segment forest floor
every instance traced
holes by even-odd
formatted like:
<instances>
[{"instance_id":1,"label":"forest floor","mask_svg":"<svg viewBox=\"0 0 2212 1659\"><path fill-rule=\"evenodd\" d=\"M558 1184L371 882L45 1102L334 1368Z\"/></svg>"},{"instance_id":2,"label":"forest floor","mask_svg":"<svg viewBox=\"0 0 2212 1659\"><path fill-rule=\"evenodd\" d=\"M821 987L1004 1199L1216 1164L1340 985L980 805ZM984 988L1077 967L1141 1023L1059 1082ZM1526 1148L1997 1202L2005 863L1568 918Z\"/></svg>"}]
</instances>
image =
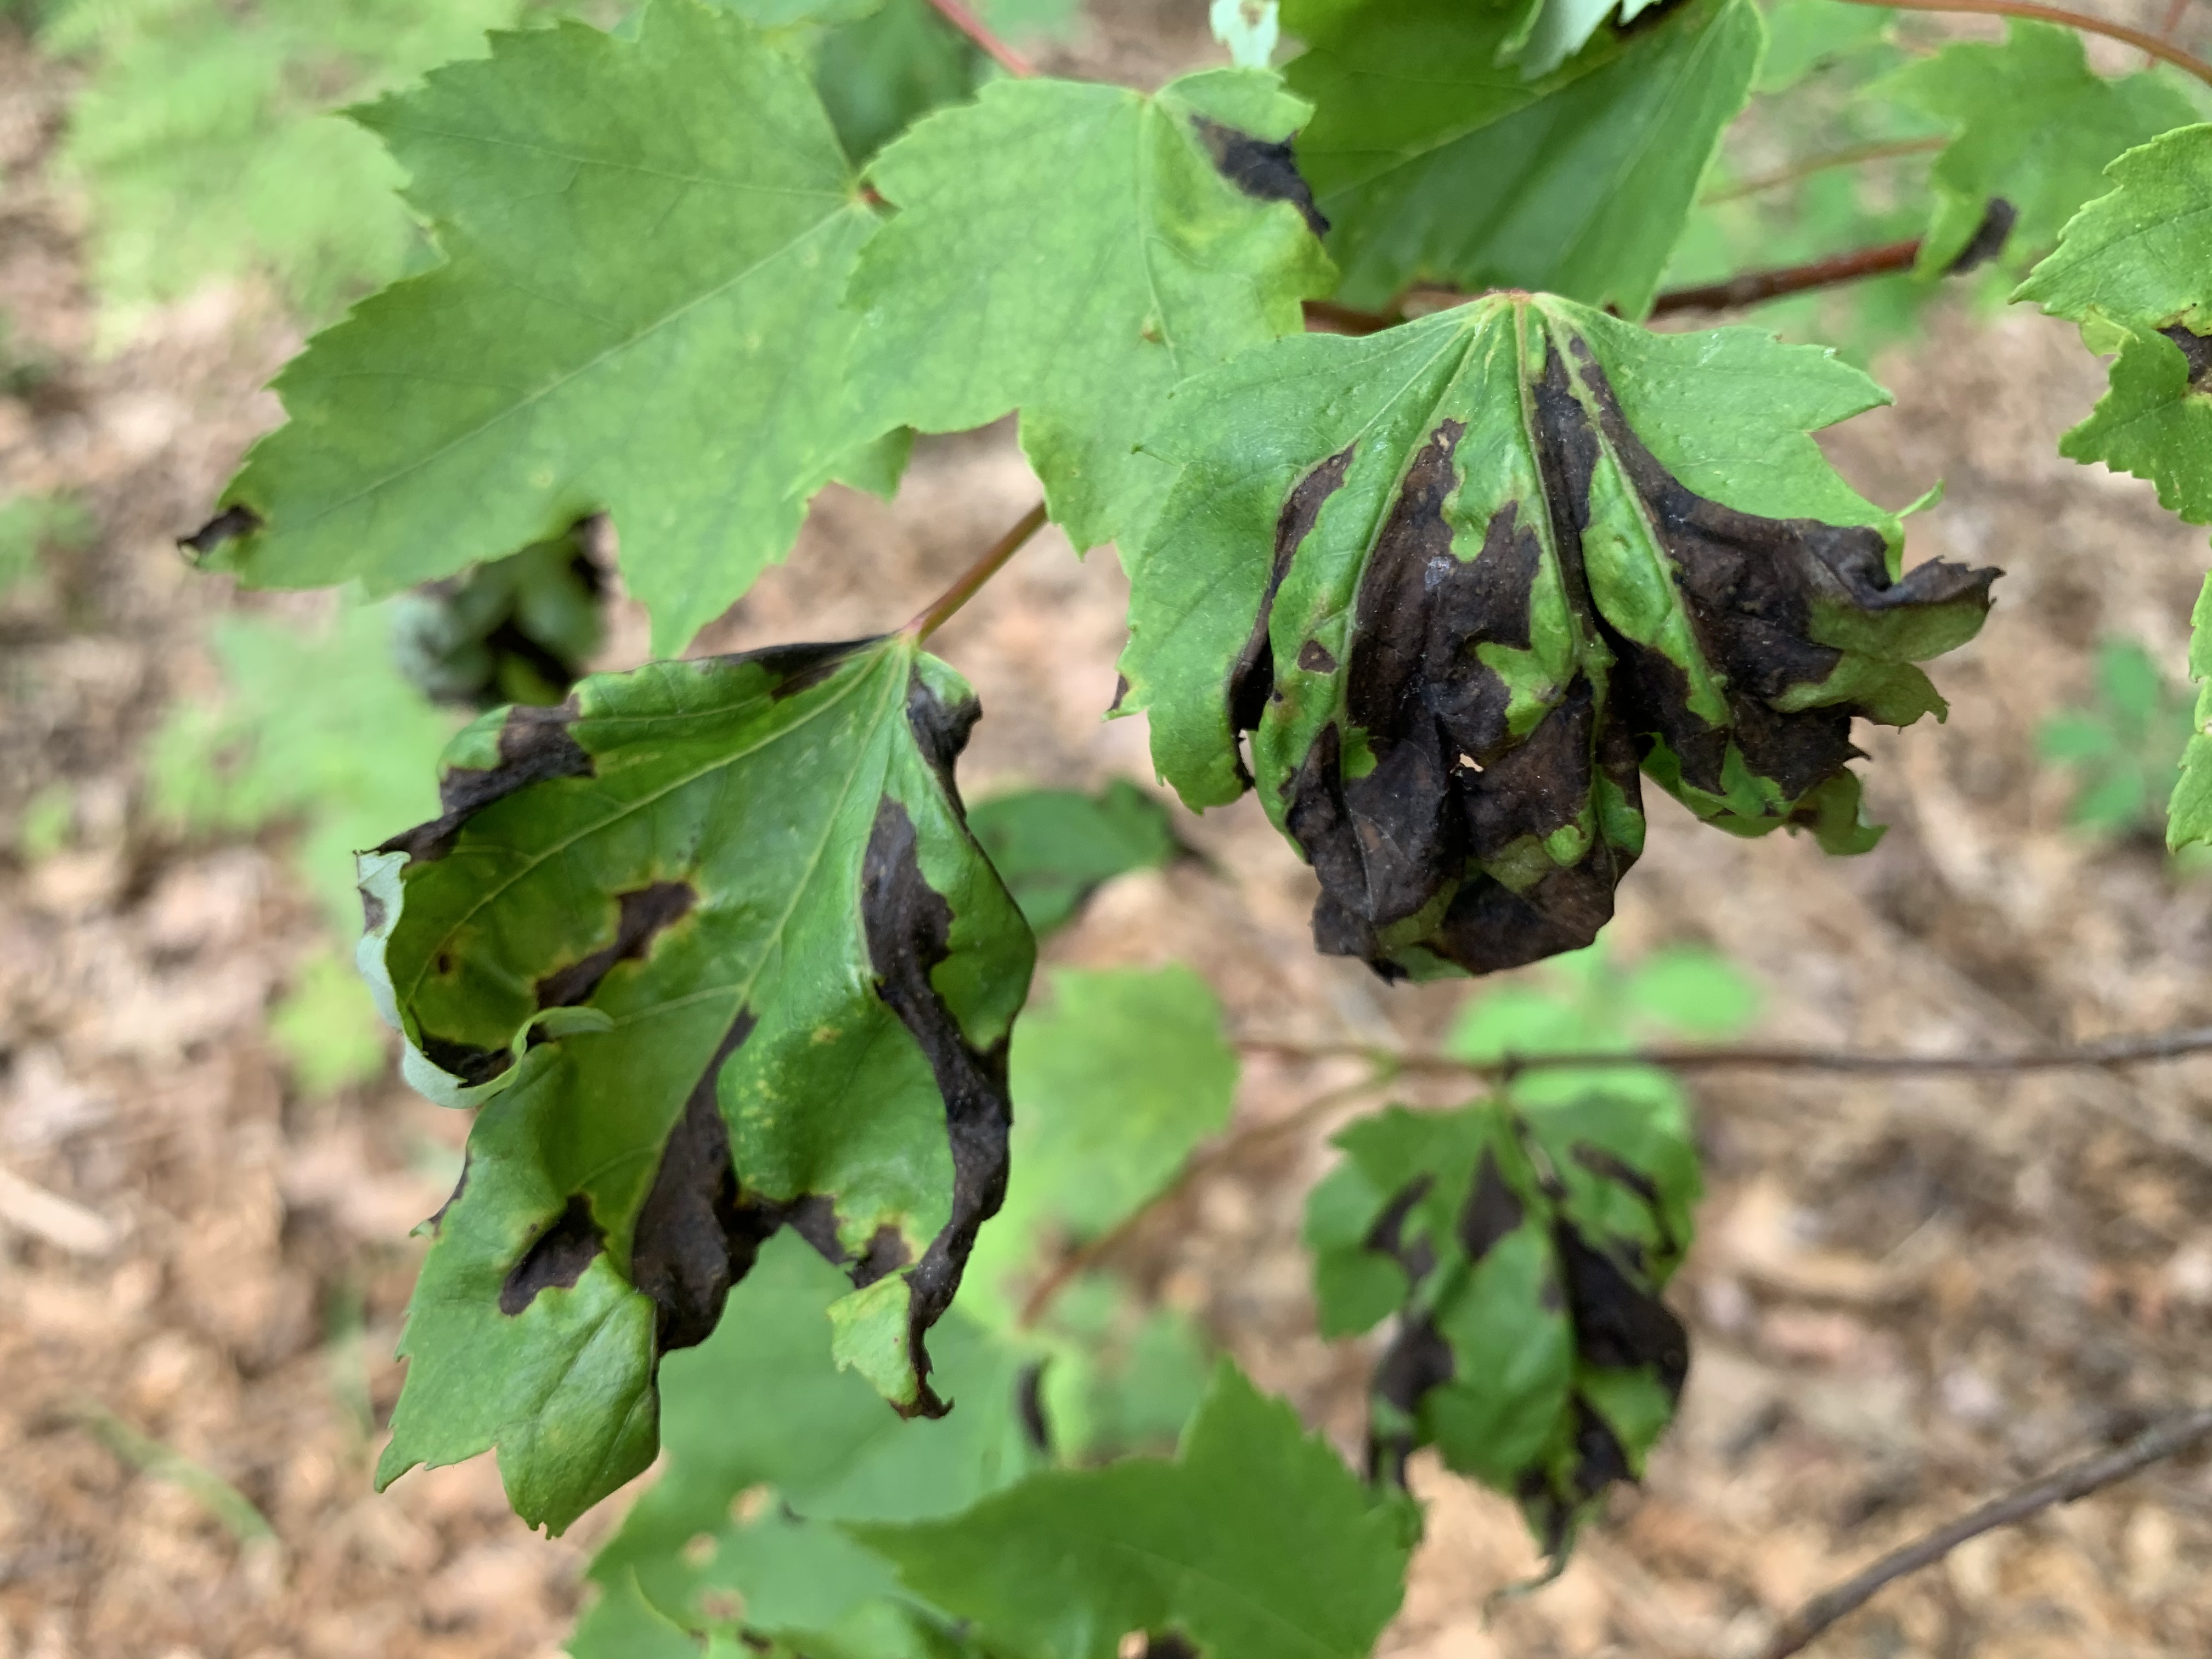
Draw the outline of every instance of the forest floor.
<instances>
[{"instance_id":1,"label":"forest floor","mask_svg":"<svg viewBox=\"0 0 2212 1659\"><path fill-rule=\"evenodd\" d=\"M0 306L45 378L0 402L0 491L68 489L98 523L95 543L0 608L0 826L55 781L68 784L74 822L62 849L0 866L0 1659L516 1659L556 1652L578 1603L580 1567L621 1500L549 1542L508 1516L490 1460L410 1475L375 1498L367 1472L401 1376L389 1355L419 1249L408 1231L443 1198L465 1123L390 1084L319 1099L295 1089L262 1033L266 1005L323 936L279 836L191 844L162 834L144 811L140 747L169 701L212 695L206 627L228 607L312 611L190 574L173 547L277 407L258 387L295 342L248 294L219 291L152 319L118 354L99 356L71 206L42 179L60 95L21 49L0 46ZM1693 1083L1710 1182L1695 1248L1669 1298L1692 1325L1696 1354L1678 1426L1553 1585L1492 1605L1537 1565L1510 1504L1426 1468L1430 1529L1384 1653L1396 1659L1723 1659L1752 1651L1783 1612L1905 1538L2179 1404L2212 1401L2212 1060L2118 1072L1909 1079L1744 1073ZM1937 317L1927 349L1879 366L1898 403L1833 434L1831 454L1875 499L1899 503L1946 479L1943 506L1912 520L1910 552L2004 567L1984 636L1936 666L1951 722L1863 737L1878 849L1844 861L1784 836L1750 843L1702 829L1661 799L1611 937L1626 957L1672 940L1709 942L1762 988L1761 1039L1893 1049L1997 1049L2212 1021L2212 881L2176 879L2154 847L2087 840L2065 827L2066 784L2034 758L2038 723L2085 693L2098 641L2128 635L2178 665L2207 549L2136 483L2059 459L2056 437L2095 399L2103 375L2067 327L2015 313ZM2212 1468L2179 1462L1957 1552L1837 1629L1815 1652L1871 1659L2184 1655L2212 1652ZM1433 1042L1468 988L1392 988L1309 949L1310 876L1249 801L1176 827L1206 857L1114 882L1046 951L1048 963L1189 963L1207 976L1240 1030ZM987 711L963 770L969 788L1150 777L1140 720L1107 722L1125 585L1109 551L1079 561L1048 532L939 638ZM1123 1263L1349 1448L1358 1437L1367 1348L1316 1336L1296 1219L1334 1120L1198 1184L1133 1241ZM924 446L896 504L833 493L792 556L699 648L867 633L907 616L1035 498L1005 426ZM253 1501L275 1535L243 1542L118 1437L118 1421L216 1473ZM1244 1121L1282 1116L1346 1080L1328 1066L1252 1060L1238 1096ZM624 608L606 663L642 655L642 625Z\"/></svg>"}]
</instances>

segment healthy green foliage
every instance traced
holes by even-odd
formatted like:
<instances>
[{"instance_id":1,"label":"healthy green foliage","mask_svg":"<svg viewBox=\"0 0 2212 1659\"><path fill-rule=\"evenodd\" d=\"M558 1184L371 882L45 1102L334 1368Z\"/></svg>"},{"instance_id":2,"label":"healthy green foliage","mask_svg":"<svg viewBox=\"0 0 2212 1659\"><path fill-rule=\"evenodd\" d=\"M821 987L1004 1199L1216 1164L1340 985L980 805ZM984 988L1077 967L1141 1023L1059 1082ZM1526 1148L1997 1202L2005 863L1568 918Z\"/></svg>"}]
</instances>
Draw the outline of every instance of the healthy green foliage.
<instances>
[{"instance_id":1,"label":"healthy green foliage","mask_svg":"<svg viewBox=\"0 0 2212 1659\"><path fill-rule=\"evenodd\" d=\"M76 550L89 543L94 527L90 518L77 503L64 495L25 494L0 503L0 599L39 574L42 559L55 553Z\"/></svg>"},{"instance_id":2,"label":"healthy green foliage","mask_svg":"<svg viewBox=\"0 0 2212 1659\"><path fill-rule=\"evenodd\" d=\"M1611 1481L1641 1476L1645 1455L1672 1416L1688 1366L1687 1332L1658 1297L1688 1245L1699 1182L1696 1157L1680 1108L1597 1086L1568 1099L1518 1107L1492 1101L1446 1115L1394 1108L1358 1122L1335 1138L1347 1158L1310 1195L1306 1224L1324 1334L1351 1335L1396 1312L1395 1335L1373 1374L1371 1472L1403 1477L1405 1461L1418 1446L1436 1445L1449 1466L1516 1498L1543 1548L1559 1557Z\"/></svg>"},{"instance_id":3,"label":"healthy green foliage","mask_svg":"<svg viewBox=\"0 0 2212 1659\"><path fill-rule=\"evenodd\" d=\"M480 54L485 30L514 23L525 9L523 0L264 0L242 7L216 0L63 0L41 32L44 46L88 63L89 80L74 100L62 164L88 186L95 229L95 276L104 298L123 307L177 298L205 280L260 269L309 315L326 315L349 293L398 274L419 244L419 231L392 191L403 174L371 137L332 113L340 105L393 88L443 61Z\"/></svg>"},{"instance_id":4,"label":"healthy green foliage","mask_svg":"<svg viewBox=\"0 0 2212 1659\"><path fill-rule=\"evenodd\" d=\"M2077 786L2069 817L2079 827L2105 833L2158 835L2164 821L2160 801L2190 737L2189 697L2170 682L2149 652L2135 641L2106 641L2097 653L2094 699L2087 706L2065 709L2046 720L2037 732L2037 748L2043 759L2074 772Z\"/></svg>"},{"instance_id":5,"label":"healthy green foliage","mask_svg":"<svg viewBox=\"0 0 2212 1659\"><path fill-rule=\"evenodd\" d=\"M787 1222L847 1269L856 1287L830 1310L835 1353L908 1413L941 1413L923 1337L951 1302L978 1227L998 1206L1006 1173L1006 1039L1029 979L1030 931L963 825L951 769L978 709L958 678L901 635L857 645L793 647L586 678L561 708L495 711L466 729L447 751L441 817L363 856L364 969L409 1044L404 1069L418 1090L450 1104L481 1103L462 1185L438 1220L402 1342L412 1361L378 1478L496 1447L517 1512L558 1529L653 1458L659 1357L709 1335L760 1242Z\"/></svg>"},{"instance_id":6,"label":"healthy green foliage","mask_svg":"<svg viewBox=\"0 0 2212 1659\"><path fill-rule=\"evenodd\" d=\"M308 586L356 577L381 593L553 538L597 509L612 513L629 591L652 611L656 650L672 653L790 546L807 498L878 426L863 432L839 397L854 319L837 302L844 276L874 223L803 67L775 40L695 0L654 0L633 41L570 23L495 38L490 58L436 70L420 88L357 111L412 177L407 198L431 224L447 262L384 290L322 336L277 379L291 423L258 445L224 500L244 533L226 541L210 526L211 562L258 585Z\"/></svg>"},{"instance_id":7,"label":"healthy green foliage","mask_svg":"<svg viewBox=\"0 0 2212 1659\"><path fill-rule=\"evenodd\" d=\"M1130 1632L1176 1638L1213 1659L1359 1659L1397 1607L1407 1552L1396 1514L1366 1493L1323 1441L1304 1435L1288 1407L1262 1396L1225 1363L1173 1462L1131 1458L1101 1470L1041 1472L951 1518L900 1525L854 1525L848 1530L896 1564L907 1587L973 1625L986 1648L1037 1659L1115 1659Z\"/></svg>"},{"instance_id":8,"label":"healthy green foliage","mask_svg":"<svg viewBox=\"0 0 2212 1659\"><path fill-rule=\"evenodd\" d=\"M1248 782L1320 877L1316 943L1393 974L1505 968L1590 942L1643 842L1638 767L1705 820L1745 836L1799 824L1835 852L1871 846L1847 762L1854 716L1902 726L1945 707L1915 663L1953 647L1978 629L1994 572L1930 562L1900 578L1898 519L1862 499L1830 470L1808 434L1882 400L1878 387L1829 356L1743 329L1664 337L1547 296L1497 295L1359 341L1315 337L1277 343L1182 389L1154 445L1182 469L1163 514L1134 559L1123 709L1148 710L1155 764L1193 807L1232 799ZM1252 732L1249 775L1236 743Z\"/></svg>"},{"instance_id":9,"label":"healthy green foliage","mask_svg":"<svg viewBox=\"0 0 2212 1659\"><path fill-rule=\"evenodd\" d=\"M2189 674L2199 685L2191 727L2181 763L2182 773L2167 808L2167 845L2175 850L2212 843L2212 576L2209 576L2192 611Z\"/></svg>"},{"instance_id":10,"label":"healthy green foliage","mask_svg":"<svg viewBox=\"0 0 2212 1659\"><path fill-rule=\"evenodd\" d=\"M1178 844L1162 805L1132 783L1117 778L1095 796L1072 790L1036 790L993 798L976 804L969 812L970 828L1040 938L1067 922L1096 887L1119 874L1164 866L1177 853Z\"/></svg>"},{"instance_id":11,"label":"healthy green foliage","mask_svg":"<svg viewBox=\"0 0 2212 1659\"><path fill-rule=\"evenodd\" d=\"M867 180L898 211L861 254L848 297L861 316L851 374L856 398L880 422L941 432L982 425L1019 406L1023 448L1043 483L1049 511L1079 550L1127 534L1146 520L1165 482L1164 468L1136 448L1171 386L1248 347L1301 329L1300 299L1328 291L1330 270L1303 216L1311 204L1282 146L1307 112L1264 71L1218 70L1182 78L1149 98L1117 87L1047 80L993 82L975 102L928 117L871 163Z\"/></svg>"},{"instance_id":12,"label":"healthy green foliage","mask_svg":"<svg viewBox=\"0 0 2212 1659\"><path fill-rule=\"evenodd\" d=\"M1022 1425L1020 1358L954 1311L939 1329L937 1360L957 1411L941 1419L899 1419L861 1380L836 1366L824 1311L850 1285L794 1233L769 1239L750 1273L731 1291L720 1327L700 1347L669 1355L660 1370L666 1468L594 1559L590 1576L604 1592L568 1644L574 1659L650 1659L659 1651L693 1656L702 1643L778 1642L799 1653L930 1659L953 1646L945 1617L900 1590L889 1563L847 1535L841 1521L903 1522L951 1515L1007 1485L1043 1461Z\"/></svg>"},{"instance_id":13,"label":"healthy green foliage","mask_svg":"<svg viewBox=\"0 0 2212 1659\"><path fill-rule=\"evenodd\" d=\"M294 969L290 987L270 1009L266 1026L270 1040L284 1058L295 1080L313 1096L370 1081L386 1072L389 1058L386 1032L352 963L332 949L316 951Z\"/></svg>"},{"instance_id":14,"label":"healthy green foliage","mask_svg":"<svg viewBox=\"0 0 2212 1659\"><path fill-rule=\"evenodd\" d=\"M2060 452L2081 462L2098 461L2155 483L2161 504L2194 523L2212 523L2212 346L2202 337L2212 329L2211 234L2204 228L2212 210L2212 125L2194 125L2166 134L2118 158L2106 172L2113 189L2088 204L2067 226L2061 245L2033 271L2014 295L2077 323L2092 349L2117 352L2109 392L2087 420L2064 435Z\"/></svg>"},{"instance_id":15,"label":"healthy green foliage","mask_svg":"<svg viewBox=\"0 0 2212 1659\"><path fill-rule=\"evenodd\" d=\"M2105 166L2123 152L2195 118L2191 103L2160 69L2108 81L2089 70L2081 35L2049 23L2014 19L2002 44L1955 43L1902 68L1881 89L1957 131L1931 171L1937 201L1917 261L1923 273L1941 273L1967 251L1994 198L2009 204L2016 216L1996 258L2033 257L2049 248L2076 208L2098 191Z\"/></svg>"},{"instance_id":16,"label":"healthy green foliage","mask_svg":"<svg viewBox=\"0 0 2212 1659\"><path fill-rule=\"evenodd\" d=\"M1315 105L1314 120L1298 139L1297 158L1333 229L1327 244L1344 272L1338 296L1352 306L1382 307L1416 282L1471 291L1492 287L1540 289L1637 317L1646 311L1723 128L1744 104L1759 58L1764 30L1751 0L1692 0L1629 33L1606 28L1570 61L1532 80L1507 56L1519 19L1512 10L1470 8L1461 0L1303 0L1285 9L1285 26L1310 48L1285 70L1291 88Z\"/></svg>"}]
</instances>

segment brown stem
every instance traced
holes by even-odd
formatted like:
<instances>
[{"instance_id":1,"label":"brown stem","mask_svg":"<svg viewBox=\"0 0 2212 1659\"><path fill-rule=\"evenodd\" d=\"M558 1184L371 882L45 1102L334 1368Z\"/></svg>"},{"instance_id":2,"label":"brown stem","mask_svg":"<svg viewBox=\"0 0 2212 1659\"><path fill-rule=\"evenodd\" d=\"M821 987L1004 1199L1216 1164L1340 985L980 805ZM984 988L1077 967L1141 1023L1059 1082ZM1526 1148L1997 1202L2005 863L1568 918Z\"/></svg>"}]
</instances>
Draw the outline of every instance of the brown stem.
<instances>
[{"instance_id":1,"label":"brown stem","mask_svg":"<svg viewBox=\"0 0 2212 1659\"><path fill-rule=\"evenodd\" d=\"M1897 9L2014 17L2048 21L2130 44L2212 86L2212 65L2150 33L2076 12L2023 0L1847 0L1847 3Z\"/></svg>"},{"instance_id":2,"label":"brown stem","mask_svg":"<svg viewBox=\"0 0 2212 1659\"><path fill-rule=\"evenodd\" d=\"M2074 1501L2212 1437L2212 1407L2182 1413L2141 1434L2124 1447L2078 1462L1983 1505L1966 1516L1887 1555L1853 1577L1818 1595L1786 1619L1759 1659L1784 1659L1799 1652L1823 1632L1868 1601L1887 1583L1938 1561L1963 1542L1995 1528L2017 1524L2049 1507Z\"/></svg>"},{"instance_id":3,"label":"brown stem","mask_svg":"<svg viewBox=\"0 0 2212 1659\"><path fill-rule=\"evenodd\" d=\"M1002 67L1010 75L1020 79L1034 76L1037 71L1029 61L999 38L962 0L929 0L929 3L952 26Z\"/></svg>"},{"instance_id":4,"label":"brown stem","mask_svg":"<svg viewBox=\"0 0 2212 1659\"><path fill-rule=\"evenodd\" d=\"M1922 244L1917 238L1855 251L1799 265L1741 273L1721 283L1663 292L1655 298L1650 314L1656 317L1682 311L1732 309L1875 276L1909 270L1916 261Z\"/></svg>"},{"instance_id":5,"label":"brown stem","mask_svg":"<svg viewBox=\"0 0 2212 1659\"><path fill-rule=\"evenodd\" d=\"M1901 1054L1770 1045L1656 1048L1506 1056L1493 1061L1468 1061L1437 1054L1403 1054L1354 1044L1304 1044L1262 1037L1239 1039L1240 1048L1296 1060L1364 1058L1397 1071L1510 1078L1529 1071L1644 1065L1680 1072L1726 1069L1796 1070L1865 1074L1991 1073L2107 1066L2151 1062L2212 1051L2212 1027L2201 1027L2010 1054Z\"/></svg>"},{"instance_id":6,"label":"brown stem","mask_svg":"<svg viewBox=\"0 0 2212 1659\"><path fill-rule=\"evenodd\" d=\"M1369 312L1325 300L1304 301L1304 311L1308 329L1361 337L1382 331L1405 320L1397 312Z\"/></svg>"},{"instance_id":7,"label":"brown stem","mask_svg":"<svg viewBox=\"0 0 2212 1659\"><path fill-rule=\"evenodd\" d=\"M1826 171L1940 150L1952 142L1948 137L1937 136L1863 144L1817 156L1707 192L1701 199L1704 204L1711 205L1737 200L1792 184Z\"/></svg>"},{"instance_id":8,"label":"brown stem","mask_svg":"<svg viewBox=\"0 0 2212 1659\"><path fill-rule=\"evenodd\" d=\"M917 641L925 641L970 599L1047 521L1047 505L1041 501L968 568L937 599L908 622L902 631L914 635Z\"/></svg>"}]
</instances>

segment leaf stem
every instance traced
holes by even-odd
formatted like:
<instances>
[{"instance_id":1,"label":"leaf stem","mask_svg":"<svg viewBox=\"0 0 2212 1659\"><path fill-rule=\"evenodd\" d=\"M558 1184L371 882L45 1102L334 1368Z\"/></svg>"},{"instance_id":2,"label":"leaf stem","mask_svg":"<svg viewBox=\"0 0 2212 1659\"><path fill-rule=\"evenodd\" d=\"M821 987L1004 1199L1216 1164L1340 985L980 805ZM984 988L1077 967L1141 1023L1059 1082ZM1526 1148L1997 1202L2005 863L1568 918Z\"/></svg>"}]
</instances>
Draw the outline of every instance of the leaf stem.
<instances>
[{"instance_id":1,"label":"leaf stem","mask_svg":"<svg viewBox=\"0 0 2212 1659\"><path fill-rule=\"evenodd\" d=\"M901 631L913 635L918 642L926 641L979 591L1047 521L1047 504L1040 501L953 581L937 599L911 619Z\"/></svg>"},{"instance_id":2,"label":"leaf stem","mask_svg":"<svg viewBox=\"0 0 2212 1659\"><path fill-rule=\"evenodd\" d=\"M1918 257L1922 240L1916 238L1853 251L1799 265L1744 272L1720 283L1662 292L1654 301L1650 313L1654 318L1682 311L1732 309L1870 277L1911 270Z\"/></svg>"},{"instance_id":3,"label":"leaf stem","mask_svg":"<svg viewBox=\"0 0 2212 1659\"><path fill-rule=\"evenodd\" d=\"M933 8L953 27L1002 67L1011 76L1019 78L1033 77L1038 72L1026 58L999 38L963 0L928 0Z\"/></svg>"},{"instance_id":4,"label":"leaf stem","mask_svg":"<svg viewBox=\"0 0 2212 1659\"><path fill-rule=\"evenodd\" d=\"M1952 141L1946 136L1928 137L1867 143L1819 155L1707 192L1701 199L1702 204L1711 205L1734 201L1790 185L1823 172L1940 150Z\"/></svg>"},{"instance_id":5,"label":"leaf stem","mask_svg":"<svg viewBox=\"0 0 2212 1659\"><path fill-rule=\"evenodd\" d=\"M2049 1507L2074 1501L2212 1437L2212 1408L2203 1408L2178 1415L2145 1431L2121 1448L2080 1461L2004 1495L1880 1559L1856 1576L1816 1595L1785 1620L1759 1659L1784 1659L1799 1652L1831 1626L1866 1602L1888 1583L1937 1562L1960 1545L1988 1531L2019 1523Z\"/></svg>"},{"instance_id":6,"label":"leaf stem","mask_svg":"<svg viewBox=\"0 0 2212 1659\"><path fill-rule=\"evenodd\" d=\"M2168 43L2157 34L2073 11L2024 0L1846 0L1847 3L1936 13L1951 13L1993 15L2044 21L2127 43L2212 86L2212 65Z\"/></svg>"}]
</instances>

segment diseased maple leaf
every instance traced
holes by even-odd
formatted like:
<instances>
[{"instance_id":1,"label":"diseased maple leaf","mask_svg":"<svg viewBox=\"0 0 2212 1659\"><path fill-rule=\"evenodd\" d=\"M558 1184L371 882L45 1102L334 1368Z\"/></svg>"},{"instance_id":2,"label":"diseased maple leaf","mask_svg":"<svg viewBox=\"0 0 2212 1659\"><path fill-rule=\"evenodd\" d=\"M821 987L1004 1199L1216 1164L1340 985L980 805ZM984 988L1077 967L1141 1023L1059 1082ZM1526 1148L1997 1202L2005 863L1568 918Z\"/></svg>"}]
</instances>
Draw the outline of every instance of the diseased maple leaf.
<instances>
[{"instance_id":1,"label":"diseased maple leaf","mask_svg":"<svg viewBox=\"0 0 2212 1659\"><path fill-rule=\"evenodd\" d=\"M1590 942L1644 840L1638 768L1704 819L1741 835L1802 825L1834 852L1871 846L1849 762L1854 716L1902 726L1945 706L1915 663L1956 646L1978 629L1995 572L1933 562L1901 574L1899 523L1841 483L1807 434L1881 400L1874 384L1818 349L1786 347L1751 329L1661 336L1553 296L1501 294L1362 341L1314 337L1267 347L1183 389L1155 446L1183 471L1135 558L1123 708L1148 710L1158 768L1194 807L1226 801L1256 778L1263 805L1320 878L1314 928L1321 950L1360 956L1386 975L1504 969ZM1236 743L1252 732L1249 771Z\"/></svg>"},{"instance_id":2,"label":"diseased maple leaf","mask_svg":"<svg viewBox=\"0 0 2212 1659\"><path fill-rule=\"evenodd\" d=\"M951 770L978 710L964 683L902 636L659 665L583 681L564 706L490 714L455 738L441 786L445 814L363 857L364 969L406 1040L409 1081L445 1103L481 1103L461 1186L439 1218L404 1333L410 1365L379 1480L496 1446L517 1512L558 1528L652 1460L659 1356L706 1338L764 1237L788 1224L846 1270L856 1288L830 1309L835 1352L907 1413L939 1413L923 1338L951 1300L978 1227L1000 1205L1006 1173L1008 1028L1025 994L1033 945L1018 911L966 830Z\"/></svg>"},{"instance_id":3,"label":"diseased maple leaf","mask_svg":"<svg viewBox=\"0 0 2212 1659\"><path fill-rule=\"evenodd\" d=\"M1688 1369L1688 1333L1658 1297L1687 1248L1699 1185L1697 1160L1679 1104L1660 1097L1610 1093L1599 1083L1574 1100L1517 1108L1500 1100L1445 1115L1394 1108L1359 1121L1336 1137L1347 1158L1311 1193L1304 1232L1314 1252L1323 1334L1350 1335L1396 1312L1399 1324L1371 1379L1370 1475L1401 1480L1415 1448L1435 1444L1449 1466L1517 1498L1542 1547L1557 1557L1609 1484L1640 1477L1647 1452L1671 1418Z\"/></svg>"}]
</instances>

